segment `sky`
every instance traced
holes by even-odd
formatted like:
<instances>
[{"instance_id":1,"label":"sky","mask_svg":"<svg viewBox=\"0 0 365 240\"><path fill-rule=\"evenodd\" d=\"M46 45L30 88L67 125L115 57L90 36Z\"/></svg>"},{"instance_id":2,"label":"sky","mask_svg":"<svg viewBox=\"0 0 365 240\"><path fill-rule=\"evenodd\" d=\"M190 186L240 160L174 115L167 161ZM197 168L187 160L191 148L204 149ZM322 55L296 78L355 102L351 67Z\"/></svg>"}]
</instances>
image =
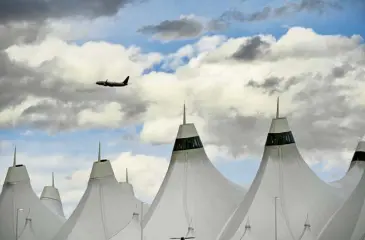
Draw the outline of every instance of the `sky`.
<instances>
[{"instance_id":1,"label":"sky","mask_svg":"<svg viewBox=\"0 0 365 240\"><path fill-rule=\"evenodd\" d=\"M98 144L100 140L102 157L111 160L117 179L124 182L126 167L137 196L144 201L151 202L163 179L168 166L173 143L182 120L183 103L187 104L187 121L195 124L211 161L230 180L248 188L258 169L267 133L276 110L276 99L280 96L280 115L287 117L300 151L304 159L323 180L329 182L340 178L345 174L357 143L365 134L365 47L364 40L365 4L360 0L341 1L337 0L258 0L203 0L199 1L155 0L80 0L76 1L38 0L0 0L0 178L2 182L12 161L13 149L17 145L17 162L26 165L35 191L39 194L44 186L51 184L51 173L55 172L57 186L60 190L66 213L70 215L85 190L92 164L97 158ZM100 80L120 81L130 75L130 86L123 88L104 88L94 84Z\"/></svg>"}]
</instances>

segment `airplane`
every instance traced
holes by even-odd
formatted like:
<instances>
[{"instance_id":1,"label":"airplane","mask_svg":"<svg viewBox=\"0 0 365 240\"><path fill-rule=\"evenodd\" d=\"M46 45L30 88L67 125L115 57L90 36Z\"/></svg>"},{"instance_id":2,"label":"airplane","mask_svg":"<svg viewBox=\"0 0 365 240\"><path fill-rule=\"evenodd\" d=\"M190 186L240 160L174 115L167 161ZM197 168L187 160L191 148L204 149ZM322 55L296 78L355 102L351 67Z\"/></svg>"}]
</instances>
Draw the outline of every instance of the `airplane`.
<instances>
[{"instance_id":1,"label":"airplane","mask_svg":"<svg viewBox=\"0 0 365 240\"><path fill-rule=\"evenodd\" d=\"M195 239L195 237L182 237L178 238L169 238L172 239L177 239L182 240L191 239Z\"/></svg>"},{"instance_id":2,"label":"airplane","mask_svg":"<svg viewBox=\"0 0 365 240\"><path fill-rule=\"evenodd\" d=\"M128 85L129 76L128 75L124 81L120 83L121 82L108 82L108 78L106 81L97 81L96 84L98 85L112 87L123 87Z\"/></svg>"}]
</instances>

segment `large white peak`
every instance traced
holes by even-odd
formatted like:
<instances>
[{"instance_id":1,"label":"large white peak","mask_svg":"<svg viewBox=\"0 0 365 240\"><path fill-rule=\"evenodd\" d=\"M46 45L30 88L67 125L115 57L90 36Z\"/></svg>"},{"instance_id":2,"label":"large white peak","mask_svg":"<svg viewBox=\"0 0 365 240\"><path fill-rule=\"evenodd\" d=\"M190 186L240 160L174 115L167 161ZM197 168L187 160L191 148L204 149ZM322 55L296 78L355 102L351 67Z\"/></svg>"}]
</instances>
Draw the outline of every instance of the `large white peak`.
<instances>
[{"instance_id":1,"label":"large white peak","mask_svg":"<svg viewBox=\"0 0 365 240\"><path fill-rule=\"evenodd\" d=\"M278 239L288 240L294 239L298 239L303 231L303 227L307 214L313 217L312 230L314 233L318 233L327 220L339 205L339 198L335 193L334 189L319 179L313 171L308 166L302 158L298 150L293 136L291 132L286 118L273 119L267 139L261 163L257 174L251 186L242 202L235 212L227 222L220 235L219 240L239 240L245 230L244 225L249 217L252 228L251 233L254 239L274 239L275 230L274 217L277 216L277 229ZM275 207L276 206L277 213L275 216Z\"/></svg>"},{"instance_id":2,"label":"large white peak","mask_svg":"<svg viewBox=\"0 0 365 240\"><path fill-rule=\"evenodd\" d=\"M13 164L15 166L9 167L2 190L0 197L0 239L5 240L15 239L16 231L16 225L18 225L18 236L20 236L21 232L24 228L27 217L32 219L32 228L37 240L49 240L55 235L60 228L63 222L60 218L45 206L42 203L31 187L29 176L26 167L22 165Z\"/></svg>"},{"instance_id":3,"label":"large white peak","mask_svg":"<svg viewBox=\"0 0 365 240\"><path fill-rule=\"evenodd\" d=\"M59 191L55 186L54 183L54 176L52 173L52 185L50 186L45 186L42 191L40 199L44 205L45 205L52 211L58 215L63 218L65 218L61 199Z\"/></svg>"},{"instance_id":4,"label":"large white peak","mask_svg":"<svg viewBox=\"0 0 365 240\"><path fill-rule=\"evenodd\" d=\"M63 226L57 235L53 240L107 240L116 235L129 224L130 221L136 208L134 198L125 196L122 191L120 185L115 177L110 161L106 160L99 160L93 163L87 188L77 207Z\"/></svg>"},{"instance_id":5,"label":"large white peak","mask_svg":"<svg viewBox=\"0 0 365 240\"><path fill-rule=\"evenodd\" d=\"M182 124L179 128L167 173L159 190L143 222L144 226L145 240L164 239L168 239L171 237L182 237L187 235L190 226L190 231L195 230L195 238L202 240L209 239L214 239L217 235L227 219L243 198L245 190L226 179L213 165L208 158L206 154L194 124Z\"/></svg>"},{"instance_id":6,"label":"large white peak","mask_svg":"<svg viewBox=\"0 0 365 240\"><path fill-rule=\"evenodd\" d=\"M326 225L323 229L318 239L319 240L360 240L365 239L365 178L365 174L363 174L359 182L356 186L354 190L349 197L344 203L341 207L330 219Z\"/></svg>"},{"instance_id":7,"label":"large white peak","mask_svg":"<svg viewBox=\"0 0 365 240\"><path fill-rule=\"evenodd\" d=\"M331 185L338 189L339 189L339 193L343 195L345 199L350 195L359 182L361 178L365 171L365 142L363 139L359 141L351 161L350 166L345 176L339 180L332 182Z\"/></svg>"}]
</instances>

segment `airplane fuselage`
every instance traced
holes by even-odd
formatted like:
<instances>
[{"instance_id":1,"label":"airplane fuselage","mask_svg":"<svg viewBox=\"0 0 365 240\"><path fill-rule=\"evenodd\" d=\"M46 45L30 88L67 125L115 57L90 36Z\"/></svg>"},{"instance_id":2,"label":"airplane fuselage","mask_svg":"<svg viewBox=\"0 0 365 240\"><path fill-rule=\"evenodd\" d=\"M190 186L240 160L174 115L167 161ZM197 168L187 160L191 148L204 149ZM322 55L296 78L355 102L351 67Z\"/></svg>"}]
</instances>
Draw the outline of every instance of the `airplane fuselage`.
<instances>
[{"instance_id":1,"label":"airplane fuselage","mask_svg":"<svg viewBox=\"0 0 365 240\"><path fill-rule=\"evenodd\" d=\"M96 82L96 84L101 86L116 87L120 87L127 86L127 84L121 83L111 82L100 81Z\"/></svg>"},{"instance_id":2,"label":"airplane fuselage","mask_svg":"<svg viewBox=\"0 0 365 240\"><path fill-rule=\"evenodd\" d=\"M97 81L96 84L101 86L114 87L123 87L128 85L129 76L122 82L108 82L108 80L104 81Z\"/></svg>"}]
</instances>

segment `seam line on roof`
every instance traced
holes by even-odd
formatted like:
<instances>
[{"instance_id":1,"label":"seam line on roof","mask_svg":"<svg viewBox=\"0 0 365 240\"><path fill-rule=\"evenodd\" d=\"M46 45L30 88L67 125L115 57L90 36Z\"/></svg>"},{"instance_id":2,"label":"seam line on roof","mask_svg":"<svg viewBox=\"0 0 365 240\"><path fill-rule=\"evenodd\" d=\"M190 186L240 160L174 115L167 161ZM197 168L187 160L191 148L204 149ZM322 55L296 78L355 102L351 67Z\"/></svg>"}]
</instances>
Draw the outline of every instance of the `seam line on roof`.
<instances>
[{"instance_id":1,"label":"seam line on roof","mask_svg":"<svg viewBox=\"0 0 365 240\"><path fill-rule=\"evenodd\" d=\"M99 184L99 191L100 207L101 215L102 225L104 233L105 240L106 239L108 239L107 234L105 222L104 212L103 203L104 205L102 190L102 186L103 185Z\"/></svg>"}]
</instances>

